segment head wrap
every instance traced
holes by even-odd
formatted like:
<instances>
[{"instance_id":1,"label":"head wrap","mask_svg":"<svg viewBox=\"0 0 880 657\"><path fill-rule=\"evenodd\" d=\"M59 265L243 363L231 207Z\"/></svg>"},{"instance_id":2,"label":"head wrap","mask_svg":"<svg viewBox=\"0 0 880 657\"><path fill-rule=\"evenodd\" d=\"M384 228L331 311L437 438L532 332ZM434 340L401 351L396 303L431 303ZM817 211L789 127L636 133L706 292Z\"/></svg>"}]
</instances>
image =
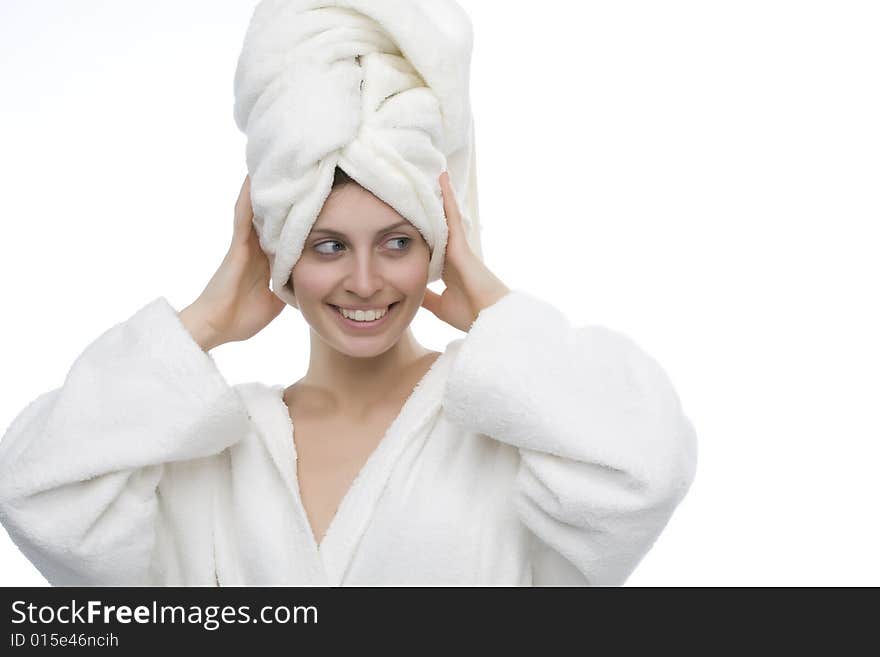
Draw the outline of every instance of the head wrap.
<instances>
[{"instance_id":1,"label":"head wrap","mask_svg":"<svg viewBox=\"0 0 880 657\"><path fill-rule=\"evenodd\" d=\"M470 66L473 38L470 18L454 0L264 0L256 6L247 31L235 75L235 122L247 138L246 159L250 176L254 223L260 242L270 261L273 293L298 308L290 277L308 236L330 192L337 166L416 227L430 248L429 283L441 278L448 234L438 176L447 169L461 211L469 245L482 258L477 202L474 128L469 95Z\"/></svg>"}]
</instances>

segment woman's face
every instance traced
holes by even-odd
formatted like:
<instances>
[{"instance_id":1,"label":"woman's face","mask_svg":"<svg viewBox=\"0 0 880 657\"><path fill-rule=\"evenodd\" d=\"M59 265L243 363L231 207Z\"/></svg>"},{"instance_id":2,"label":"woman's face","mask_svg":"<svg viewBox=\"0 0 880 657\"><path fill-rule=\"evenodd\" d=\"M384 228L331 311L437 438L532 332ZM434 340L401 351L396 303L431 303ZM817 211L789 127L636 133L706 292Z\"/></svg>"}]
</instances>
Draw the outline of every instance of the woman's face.
<instances>
[{"instance_id":1,"label":"woman's face","mask_svg":"<svg viewBox=\"0 0 880 657\"><path fill-rule=\"evenodd\" d=\"M313 330L338 351L357 357L377 356L394 346L407 329L421 306L427 286L430 251L420 232L390 206L357 184L347 184L332 190L305 243L302 254L292 271L292 282L299 309ZM339 308L349 310L376 310L386 314L372 321L360 322L356 320L370 318L369 314L345 318Z\"/></svg>"}]
</instances>

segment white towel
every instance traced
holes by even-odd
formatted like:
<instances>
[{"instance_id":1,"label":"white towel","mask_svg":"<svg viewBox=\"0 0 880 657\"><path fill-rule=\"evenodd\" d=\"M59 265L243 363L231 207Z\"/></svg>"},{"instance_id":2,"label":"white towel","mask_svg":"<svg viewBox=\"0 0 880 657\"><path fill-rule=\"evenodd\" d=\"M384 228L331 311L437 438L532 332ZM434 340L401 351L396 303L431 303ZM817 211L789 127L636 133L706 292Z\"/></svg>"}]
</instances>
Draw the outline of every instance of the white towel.
<instances>
[{"instance_id":1,"label":"white towel","mask_svg":"<svg viewBox=\"0 0 880 657\"><path fill-rule=\"evenodd\" d=\"M247 137L246 155L256 231L271 263L272 291L289 304L298 307L289 277L329 193L337 166L419 229L430 249L429 282L441 279L448 233L438 177L447 169L461 211L472 251L482 257L477 201L474 129L469 92L473 32L469 17L454 0L264 0L256 7L246 34L235 77L235 122Z\"/></svg>"}]
</instances>

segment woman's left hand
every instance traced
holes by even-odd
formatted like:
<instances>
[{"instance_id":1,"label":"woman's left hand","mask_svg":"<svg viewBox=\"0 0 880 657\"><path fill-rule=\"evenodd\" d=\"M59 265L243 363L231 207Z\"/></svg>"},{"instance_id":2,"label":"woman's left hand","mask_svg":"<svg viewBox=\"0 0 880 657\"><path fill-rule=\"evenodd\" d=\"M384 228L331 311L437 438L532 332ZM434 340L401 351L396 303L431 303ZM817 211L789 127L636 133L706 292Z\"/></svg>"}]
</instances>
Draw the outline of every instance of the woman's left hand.
<instances>
[{"instance_id":1,"label":"woman's left hand","mask_svg":"<svg viewBox=\"0 0 880 657\"><path fill-rule=\"evenodd\" d=\"M448 173L444 172L440 177L440 182L448 231L448 237L442 279L447 287L440 295L427 288L422 305L440 319L461 331L467 332L483 309L493 304L510 292L509 288L489 270L473 252L467 242L463 221L449 179Z\"/></svg>"}]
</instances>

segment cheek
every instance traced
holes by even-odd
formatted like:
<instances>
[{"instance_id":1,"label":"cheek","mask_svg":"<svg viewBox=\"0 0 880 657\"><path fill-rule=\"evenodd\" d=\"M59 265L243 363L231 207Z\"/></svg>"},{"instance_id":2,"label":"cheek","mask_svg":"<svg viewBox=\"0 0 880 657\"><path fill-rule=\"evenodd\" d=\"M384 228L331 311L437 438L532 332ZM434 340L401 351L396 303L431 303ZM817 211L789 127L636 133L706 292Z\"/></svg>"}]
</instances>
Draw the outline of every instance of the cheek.
<instances>
[{"instance_id":1,"label":"cheek","mask_svg":"<svg viewBox=\"0 0 880 657\"><path fill-rule=\"evenodd\" d=\"M395 286L408 294L421 293L424 289L427 283L429 263L429 257L426 250L424 254L413 254L409 257L401 259L394 268L394 278Z\"/></svg>"},{"instance_id":2,"label":"cheek","mask_svg":"<svg viewBox=\"0 0 880 657\"><path fill-rule=\"evenodd\" d=\"M293 268L291 281L298 300L302 302L307 302L312 299L321 299L331 292L337 281L330 267L322 267L309 262L301 261Z\"/></svg>"}]
</instances>

